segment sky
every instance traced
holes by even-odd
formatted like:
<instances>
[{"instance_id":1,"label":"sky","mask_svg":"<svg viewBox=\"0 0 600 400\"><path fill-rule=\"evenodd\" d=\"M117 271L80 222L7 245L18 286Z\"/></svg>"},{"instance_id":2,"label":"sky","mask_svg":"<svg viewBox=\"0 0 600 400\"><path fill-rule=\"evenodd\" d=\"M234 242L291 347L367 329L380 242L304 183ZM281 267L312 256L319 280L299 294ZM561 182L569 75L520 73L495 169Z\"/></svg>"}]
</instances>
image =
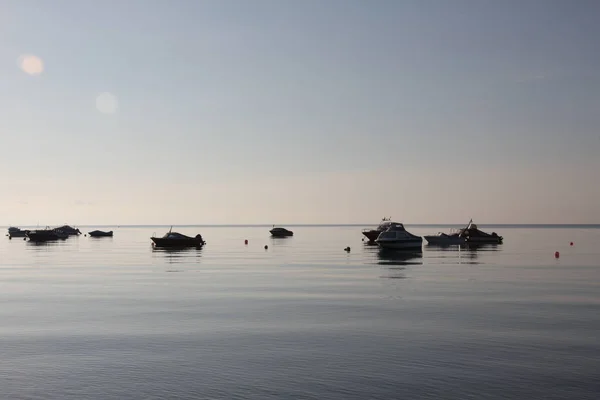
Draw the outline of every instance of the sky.
<instances>
[{"instance_id":1,"label":"sky","mask_svg":"<svg viewBox=\"0 0 600 400\"><path fill-rule=\"evenodd\" d=\"M0 225L113 224L194 224L377 223L384 215L405 223L509 223L600 223L600 47L600 1L378 0L213 0L0 0Z\"/></svg>"}]
</instances>

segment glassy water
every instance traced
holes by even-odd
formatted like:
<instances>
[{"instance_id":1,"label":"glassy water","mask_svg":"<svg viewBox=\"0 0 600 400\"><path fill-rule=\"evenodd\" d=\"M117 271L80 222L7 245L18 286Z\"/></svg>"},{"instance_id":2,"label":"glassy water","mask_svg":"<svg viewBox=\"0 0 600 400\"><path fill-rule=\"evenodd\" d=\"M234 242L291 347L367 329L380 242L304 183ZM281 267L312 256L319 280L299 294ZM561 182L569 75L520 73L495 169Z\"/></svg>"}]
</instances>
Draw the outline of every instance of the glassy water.
<instances>
[{"instance_id":1,"label":"glassy water","mask_svg":"<svg viewBox=\"0 0 600 400\"><path fill-rule=\"evenodd\" d=\"M383 252L362 242L361 227L338 227L293 227L294 238L271 239L267 227L189 227L173 229L186 234L201 233L208 244L202 249L171 251L153 249L149 236L166 232L164 227L112 227L114 238L72 237L63 241L37 245L17 238L0 240L0 388L5 399L441 399L496 399L513 398L546 399L598 399L600 381L600 228L493 228L506 239L503 245L467 249L424 246L422 254ZM446 228L406 226L417 235L433 234ZM83 227L84 233L96 227Z\"/></svg>"}]
</instances>

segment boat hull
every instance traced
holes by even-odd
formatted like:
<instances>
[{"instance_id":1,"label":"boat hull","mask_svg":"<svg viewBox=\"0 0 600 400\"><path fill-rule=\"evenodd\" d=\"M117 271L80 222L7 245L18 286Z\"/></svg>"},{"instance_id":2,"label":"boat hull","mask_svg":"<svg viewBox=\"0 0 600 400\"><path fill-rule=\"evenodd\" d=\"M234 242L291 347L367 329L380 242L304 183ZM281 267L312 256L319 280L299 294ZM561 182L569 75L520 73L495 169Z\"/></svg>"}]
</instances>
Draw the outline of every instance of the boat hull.
<instances>
[{"instance_id":1,"label":"boat hull","mask_svg":"<svg viewBox=\"0 0 600 400\"><path fill-rule=\"evenodd\" d=\"M204 245L204 241L201 239L193 238L189 239L177 238L176 239L172 238L164 238L150 237L156 247L200 247Z\"/></svg>"},{"instance_id":2,"label":"boat hull","mask_svg":"<svg viewBox=\"0 0 600 400\"><path fill-rule=\"evenodd\" d=\"M271 230L270 232L273 238L274 237L288 237L293 236L293 232L291 231L275 231Z\"/></svg>"},{"instance_id":3,"label":"boat hull","mask_svg":"<svg viewBox=\"0 0 600 400\"><path fill-rule=\"evenodd\" d=\"M410 249L422 249L422 237L417 239L405 240L377 240L376 242L381 248L386 249L393 249L397 250Z\"/></svg>"},{"instance_id":4,"label":"boat hull","mask_svg":"<svg viewBox=\"0 0 600 400\"><path fill-rule=\"evenodd\" d=\"M58 233L53 231L43 232L37 232L33 231L35 232L29 232L27 235L30 241L37 242L52 241L62 239L66 239L68 235L62 235Z\"/></svg>"},{"instance_id":5,"label":"boat hull","mask_svg":"<svg viewBox=\"0 0 600 400\"><path fill-rule=\"evenodd\" d=\"M472 237L465 239L465 243L470 244L476 245L479 244L501 244L503 239L503 238L499 236L497 237L476 238Z\"/></svg>"},{"instance_id":6,"label":"boat hull","mask_svg":"<svg viewBox=\"0 0 600 400\"><path fill-rule=\"evenodd\" d=\"M361 233L371 242L374 242L377 238L381 232L382 231L374 230L366 230Z\"/></svg>"},{"instance_id":7,"label":"boat hull","mask_svg":"<svg viewBox=\"0 0 600 400\"><path fill-rule=\"evenodd\" d=\"M17 232L12 232L8 233L8 236L12 238L13 237L26 237L29 231L21 231Z\"/></svg>"},{"instance_id":8,"label":"boat hull","mask_svg":"<svg viewBox=\"0 0 600 400\"><path fill-rule=\"evenodd\" d=\"M105 231L91 231L93 232L88 232L88 235L91 237L112 237L113 235L113 231L103 232Z\"/></svg>"},{"instance_id":9,"label":"boat hull","mask_svg":"<svg viewBox=\"0 0 600 400\"><path fill-rule=\"evenodd\" d=\"M458 236L450 236L435 235L431 236L423 236L429 245L444 246L454 245L458 245L466 243L465 239Z\"/></svg>"}]
</instances>

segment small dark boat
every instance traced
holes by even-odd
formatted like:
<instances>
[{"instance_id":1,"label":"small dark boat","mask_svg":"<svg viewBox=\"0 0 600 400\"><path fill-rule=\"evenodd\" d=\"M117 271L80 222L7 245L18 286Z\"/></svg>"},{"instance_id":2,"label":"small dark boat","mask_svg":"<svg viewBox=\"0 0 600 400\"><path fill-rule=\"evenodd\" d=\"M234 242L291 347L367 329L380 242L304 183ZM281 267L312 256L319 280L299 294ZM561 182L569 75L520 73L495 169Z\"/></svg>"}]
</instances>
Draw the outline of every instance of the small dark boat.
<instances>
[{"instance_id":1,"label":"small dark boat","mask_svg":"<svg viewBox=\"0 0 600 400\"><path fill-rule=\"evenodd\" d=\"M87 233L91 237L112 237L113 235L113 231L105 231L95 230Z\"/></svg>"},{"instance_id":2,"label":"small dark boat","mask_svg":"<svg viewBox=\"0 0 600 400\"><path fill-rule=\"evenodd\" d=\"M81 234L81 231L68 225L63 225L63 226L55 228L54 230L67 235L69 236L73 235L77 235Z\"/></svg>"},{"instance_id":3,"label":"small dark boat","mask_svg":"<svg viewBox=\"0 0 600 400\"><path fill-rule=\"evenodd\" d=\"M369 242L375 242L375 241L381 233L385 231L395 223L391 221L391 216L390 218L386 218L384 217L381 222L376 229L363 229L362 234L367 238Z\"/></svg>"},{"instance_id":4,"label":"small dark boat","mask_svg":"<svg viewBox=\"0 0 600 400\"><path fill-rule=\"evenodd\" d=\"M271 235L274 237L288 237L293 236L293 232L284 228L280 227L272 227L274 228L270 230Z\"/></svg>"},{"instance_id":5,"label":"small dark boat","mask_svg":"<svg viewBox=\"0 0 600 400\"><path fill-rule=\"evenodd\" d=\"M68 238L68 235L62 232L47 228L47 229L28 231L27 236L30 241L38 242L49 241L64 239Z\"/></svg>"},{"instance_id":6,"label":"small dark boat","mask_svg":"<svg viewBox=\"0 0 600 400\"><path fill-rule=\"evenodd\" d=\"M200 234L199 234L194 237L187 236L176 232L172 232L172 228L162 237L151 237L151 239L156 246L161 247L199 247L204 246L205 242Z\"/></svg>"},{"instance_id":7,"label":"small dark boat","mask_svg":"<svg viewBox=\"0 0 600 400\"><path fill-rule=\"evenodd\" d=\"M9 236L9 238L16 237L26 237L29 230L22 230L17 227L9 227L7 236Z\"/></svg>"},{"instance_id":8,"label":"small dark boat","mask_svg":"<svg viewBox=\"0 0 600 400\"><path fill-rule=\"evenodd\" d=\"M498 235L495 231L490 234L479 230L476 224L472 224L472 219L467 226L461 233L460 236L464 238L467 244L501 244L503 240L503 237Z\"/></svg>"}]
</instances>

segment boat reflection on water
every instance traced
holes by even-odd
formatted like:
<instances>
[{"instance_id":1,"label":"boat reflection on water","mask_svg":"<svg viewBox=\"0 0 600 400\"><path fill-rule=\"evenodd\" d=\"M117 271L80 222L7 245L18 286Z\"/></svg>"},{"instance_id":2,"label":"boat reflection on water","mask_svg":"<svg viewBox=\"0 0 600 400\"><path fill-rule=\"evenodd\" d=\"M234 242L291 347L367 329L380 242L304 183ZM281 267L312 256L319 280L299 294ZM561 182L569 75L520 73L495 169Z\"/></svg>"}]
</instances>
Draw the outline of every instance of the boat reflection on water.
<instances>
[{"instance_id":1,"label":"boat reflection on water","mask_svg":"<svg viewBox=\"0 0 600 400\"><path fill-rule=\"evenodd\" d=\"M482 253L489 252L497 252L502 248L497 244L475 244L469 243L471 244L466 244L460 245L459 250L459 258L477 259Z\"/></svg>"},{"instance_id":2,"label":"boat reflection on water","mask_svg":"<svg viewBox=\"0 0 600 400\"><path fill-rule=\"evenodd\" d=\"M472 251L476 252L477 251L498 251L502 248L500 244L487 243L489 244L481 244L467 243L465 244L460 245L460 249L463 249Z\"/></svg>"},{"instance_id":3,"label":"boat reflection on water","mask_svg":"<svg viewBox=\"0 0 600 400\"><path fill-rule=\"evenodd\" d=\"M418 249L414 250L402 250L382 249L378 249L377 253L378 265L423 265L423 254L422 250Z\"/></svg>"},{"instance_id":4,"label":"boat reflection on water","mask_svg":"<svg viewBox=\"0 0 600 400\"><path fill-rule=\"evenodd\" d=\"M289 242L293 240L293 236L270 236L269 239L274 243L285 243Z\"/></svg>"},{"instance_id":5,"label":"boat reflection on water","mask_svg":"<svg viewBox=\"0 0 600 400\"><path fill-rule=\"evenodd\" d=\"M161 257L165 259L170 263L180 263L189 262L194 260L198 263L202 254L203 246L194 247L184 246L166 247L152 246L152 251L153 257Z\"/></svg>"},{"instance_id":6,"label":"boat reflection on water","mask_svg":"<svg viewBox=\"0 0 600 400\"><path fill-rule=\"evenodd\" d=\"M459 245L449 245L427 244L425 248L428 260L434 263L438 263L442 264L449 263L455 263L462 264L460 263L480 264L479 258L487 252L496 252L501 250L501 245L489 243L487 244L480 244L464 243Z\"/></svg>"},{"instance_id":7,"label":"boat reflection on water","mask_svg":"<svg viewBox=\"0 0 600 400\"><path fill-rule=\"evenodd\" d=\"M39 250L43 249L47 250L51 250L54 248L65 247L67 246L64 240L42 241L37 241L27 240L26 243L27 248L35 249Z\"/></svg>"}]
</instances>

